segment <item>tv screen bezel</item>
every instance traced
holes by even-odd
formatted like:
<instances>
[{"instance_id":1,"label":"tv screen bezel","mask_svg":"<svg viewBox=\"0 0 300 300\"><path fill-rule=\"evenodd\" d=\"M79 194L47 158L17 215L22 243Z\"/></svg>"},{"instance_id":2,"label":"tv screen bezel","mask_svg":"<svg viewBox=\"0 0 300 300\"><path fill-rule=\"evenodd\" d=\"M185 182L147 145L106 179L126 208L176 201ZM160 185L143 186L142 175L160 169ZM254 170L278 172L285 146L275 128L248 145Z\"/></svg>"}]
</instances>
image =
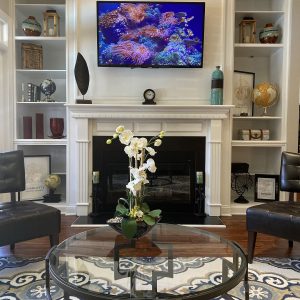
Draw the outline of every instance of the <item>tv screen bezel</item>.
<instances>
[{"instance_id":1,"label":"tv screen bezel","mask_svg":"<svg viewBox=\"0 0 300 300\"><path fill-rule=\"evenodd\" d=\"M186 1L188 2L180 1L135 1L113 0L104 0L106 1L96 0L96 17L97 39L97 63L98 67L109 67L132 68L130 69L139 68L170 68L193 69L199 69L203 68L204 54L205 22L206 2L202 1ZM202 50L201 65L197 66L189 65L142 65L120 64L99 64L99 47L98 18L99 14L98 7L98 3L111 3L109 2L116 3L139 3L162 4L172 4L176 3L189 4L196 4L203 5L203 15L202 38L203 36L202 43Z\"/></svg>"}]
</instances>

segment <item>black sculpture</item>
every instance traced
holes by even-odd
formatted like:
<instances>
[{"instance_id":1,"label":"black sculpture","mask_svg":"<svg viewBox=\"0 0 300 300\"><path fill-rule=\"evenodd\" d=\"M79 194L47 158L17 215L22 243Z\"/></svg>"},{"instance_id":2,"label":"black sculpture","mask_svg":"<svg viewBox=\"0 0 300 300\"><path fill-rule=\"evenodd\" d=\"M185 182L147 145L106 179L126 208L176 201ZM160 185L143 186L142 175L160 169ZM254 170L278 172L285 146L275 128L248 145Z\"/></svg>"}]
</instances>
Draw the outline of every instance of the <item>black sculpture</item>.
<instances>
[{"instance_id":1,"label":"black sculpture","mask_svg":"<svg viewBox=\"0 0 300 300\"><path fill-rule=\"evenodd\" d=\"M88 89L89 85L89 72L87 64L84 58L81 54L82 53L78 52L75 66L74 71L75 77L77 84L78 88L83 96L83 99L77 99L76 102L78 104L91 104L93 100L85 100L84 97Z\"/></svg>"},{"instance_id":2,"label":"black sculpture","mask_svg":"<svg viewBox=\"0 0 300 300\"><path fill-rule=\"evenodd\" d=\"M236 192L238 196L239 197L234 200L235 203L249 203L249 201L245 198L243 194L251 188L253 184L253 179L249 173L232 173L232 179L231 186L232 190Z\"/></svg>"},{"instance_id":3,"label":"black sculpture","mask_svg":"<svg viewBox=\"0 0 300 300\"><path fill-rule=\"evenodd\" d=\"M242 195L251 188L253 184L253 178L249 172L249 164L247 163L232 163L231 168L231 186L232 190L236 192L238 196L239 197L234 200L235 203L246 203L250 202Z\"/></svg>"}]
</instances>

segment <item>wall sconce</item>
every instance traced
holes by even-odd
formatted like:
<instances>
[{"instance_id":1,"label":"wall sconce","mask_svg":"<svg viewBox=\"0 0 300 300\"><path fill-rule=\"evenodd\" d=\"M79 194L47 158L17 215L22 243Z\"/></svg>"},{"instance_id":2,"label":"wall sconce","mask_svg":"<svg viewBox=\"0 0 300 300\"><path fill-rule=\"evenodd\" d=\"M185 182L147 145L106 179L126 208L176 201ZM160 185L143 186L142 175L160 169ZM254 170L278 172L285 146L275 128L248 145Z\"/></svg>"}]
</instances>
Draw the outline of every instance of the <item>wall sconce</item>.
<instances>
[{"instance_id":1,"label":"wall sconce","mask_svg":"<svg viewBox=\"0 0 300 300\"><path fill-rule=\"evenodd\" d=\"M43 26L44 36L59 36L59 20L60 18L56 11L57 10L47 10L47 11L43 13L44 18L43 22Z\"/></svg>"},{"instance_id":2,"label":"wall sconce","mask_svg":"<svg viewBox=\"0 0 300 300\"><path fill-rule=\"evenodd\" d=\"M255 43L256 41L256 21L251 17L244 17L240 24L239 25L239 35L240 39L239 42L242 43Z\"/></svg>"}]
</instances>

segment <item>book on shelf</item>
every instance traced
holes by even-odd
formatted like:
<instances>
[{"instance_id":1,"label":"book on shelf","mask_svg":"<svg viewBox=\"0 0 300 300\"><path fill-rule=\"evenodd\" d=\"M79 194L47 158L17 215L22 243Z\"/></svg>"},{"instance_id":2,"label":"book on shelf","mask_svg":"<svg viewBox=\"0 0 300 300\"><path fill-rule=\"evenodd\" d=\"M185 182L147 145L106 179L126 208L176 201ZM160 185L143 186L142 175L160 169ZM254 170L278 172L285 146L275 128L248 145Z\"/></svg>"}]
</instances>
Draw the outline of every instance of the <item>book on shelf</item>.
<instances>
[{"instance_id":1,"label":"book on shelf","mask_svg":"<svg viewBox=\"0 0 300 300\"><path fill-rule=\"evenodd\" d=\"M28 84L22 83L22 102L40 102L41 100L41 91L40 87L32 83L26 83Z\"/></svg>"}]
</instances>

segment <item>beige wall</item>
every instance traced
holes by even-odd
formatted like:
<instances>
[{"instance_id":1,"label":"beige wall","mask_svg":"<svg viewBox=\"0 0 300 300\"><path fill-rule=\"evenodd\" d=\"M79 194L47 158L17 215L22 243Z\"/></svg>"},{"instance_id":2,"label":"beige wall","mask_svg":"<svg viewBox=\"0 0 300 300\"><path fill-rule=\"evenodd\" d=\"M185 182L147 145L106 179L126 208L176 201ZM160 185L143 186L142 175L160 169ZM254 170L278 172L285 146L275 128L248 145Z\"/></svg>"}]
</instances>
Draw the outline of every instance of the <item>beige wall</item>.
<instances>
[{"instance_id":1,"label":"beige wall","mask_svg":"<svg viewBox=\"0 0 300 300\"><path fill-rule=\"evenodd\" d=\"M12 88L12 74L11 72L12 68L11 51L8 50L12 48L12 41L9 37L8 42L8 49L3 48L0 52L0 72L2 76L0 76L0 151L4 151L11 150L13 147L12 141L13 135L13 123L12 119L13 113ZM11 4L9 0L0 0L0 16L4 21L8 23L8 35L10 38L11 30L11 20L9 17L9 8L10 4Z\"/></svg>"},{"instance_id":2,"label":"beige wall","mask_svg":"<svg viewBox=\"0 0 300 300\"><path fill-rule=\"evenodd\" d=\"M2 10L7 14L9 14L9 0L0 0L0 9Z\"/></svg>"},{"instance_id":3,"label":"beige wall","mask_svg":"<svg viewBox=\"0 0 300 300\"><path fill-rule=\"evenodd\" d=\"M0 73L1 71L0 78L0 152L11 150L13 146L11 142L12 136L12 124L10 116L12 116L11 106L9 104L9 81L8 77L9 75L8 68L9 62L8 64L9 51L2 50L0 53ZM9 0L0 0L0 10L4 12L5 14L9 15ZM7 201L9 198L9 194L0 194L0 201ZM3 73L6 76L2 76Z\"/></svg>"},{"instance_id":4,"label":"beige wall","mask_svg":"<svg viewBox=\"0 0 300 300\"><path fill-rule=\"evenodd\" d=\"M292 10L291 39L291 56L289 78L290 85L289 92L289 99L287 125L288 130L287 135L287 150L291 151L298 152L298 134L299 106L300 72L299 61L300 63L300 40L299 36L300 20L300 0L293 0Z\"/></svg>"}]
</instances>

